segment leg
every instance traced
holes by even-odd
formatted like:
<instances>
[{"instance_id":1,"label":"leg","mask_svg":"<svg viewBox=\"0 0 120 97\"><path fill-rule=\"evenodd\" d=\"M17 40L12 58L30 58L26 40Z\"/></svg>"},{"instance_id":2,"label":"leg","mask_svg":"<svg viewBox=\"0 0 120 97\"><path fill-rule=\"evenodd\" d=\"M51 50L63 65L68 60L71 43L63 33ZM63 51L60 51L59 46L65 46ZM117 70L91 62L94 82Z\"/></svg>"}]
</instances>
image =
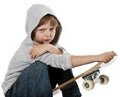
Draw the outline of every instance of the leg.
<instances>
[{"instance_id":1,"label":"leg","mask_svg":"<svg viewBox=\"0 0 120 97\"><path fill-rule=\"evenodd\" d=\"M69 80L74 77L72 73L72 70L70 69L65 71L61 69L50 67L49 66L49 71L50 77L52 88L54 88L58 82L59 85ZM67 86L61 89L63 96L64 97L70 97L68 96L75 97L81 97L81 94L77 84L75 80L74 82Z\"/></svg>"},{"instance_id":2,"label":"leg","mask_svg":"<svg viewBox=\"0 0 120 97\"><path fill-rule=\"evenodd\" d=\"M24 70L18 78L17 80L10 90L7 92L6 97L52 97L52 93L51 89L52 90L49 78L48 71L48 66L45 64L41 62L38 61L32 64ZM7 96L7 95L11 95L12 96Z\"/></svg>"}]
</instances>

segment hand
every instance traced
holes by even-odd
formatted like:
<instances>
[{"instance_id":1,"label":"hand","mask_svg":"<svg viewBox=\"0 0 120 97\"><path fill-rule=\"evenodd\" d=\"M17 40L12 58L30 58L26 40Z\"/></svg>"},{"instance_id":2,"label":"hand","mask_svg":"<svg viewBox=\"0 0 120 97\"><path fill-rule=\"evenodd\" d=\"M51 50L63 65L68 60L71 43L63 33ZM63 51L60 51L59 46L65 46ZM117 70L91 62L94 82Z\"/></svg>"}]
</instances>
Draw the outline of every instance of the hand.
<instances>
[{"instance_id":1,"label":"hand","mask_svg":"<svg viewBox=\"0 0 120 97\"><path fill-rule=\"evenodd\" d=\"M30 51L29 53L32 59L33 58L34 59L43 54L46 52L47 52L48 47L47 44L42 44L38 45L40 44L37 44L33 45L33 46Z\"/></svg>"},{"instance_id":2,"label":"hand","mask_svg":"<svg viewBox=\"0 0 120 97\"><path fill-rule=\"evenodd\" d=\"M98 62L102 62L107 63L111 60L113 59L113 57L117 54L113 51L109 51L111 52L106 52L98 55L97 58Z\"/></svg>"},{"instance_id":3,"label":"hand","mask_svg":"<svg viewBox=\"0 0 120 97\"><path fill-rule=\"evenodd\" d=\"M55 54L62 54L63 52L63 50L54 46L54 45L49 44L49 47L48 52Z\"/></svg>"},{"instance_id":4,"label":"hand","mask_svg":"<svg viewBox=\"0 0 120 97\"><path fill-rule=\"evenodd\" d=\"M62 50L58 48L51 44L37 44L33 45L33 47L31 49L29 55L30 53L31 58L33 58L34 59L47 52L55 54L61 54L64 52Z\"/></svg>"}]
</instances>

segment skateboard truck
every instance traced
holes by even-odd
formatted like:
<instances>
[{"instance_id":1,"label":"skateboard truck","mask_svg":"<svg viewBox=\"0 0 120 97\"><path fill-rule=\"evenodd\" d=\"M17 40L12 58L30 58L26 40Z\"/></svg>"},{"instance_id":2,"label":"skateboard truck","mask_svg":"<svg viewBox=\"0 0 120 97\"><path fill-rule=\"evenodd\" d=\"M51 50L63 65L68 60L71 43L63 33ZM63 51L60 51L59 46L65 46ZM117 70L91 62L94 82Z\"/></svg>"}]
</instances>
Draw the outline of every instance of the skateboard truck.
<instances>
[{"instance_id":1,"label":"skateboard truck","mask_svg":"<svg viewBox=\"0 0 120 97\"><path fill-rule=\"evenodd\" d=\"M98 69L82 77L84 80L94 80L92 81L97 82L95 81L100 73L100 70Z\"/></svg>"},{"instance_id":2,"label":"skateboard truck","mask_svg":"<svg viewBox=\"0 0 120 97\"><path fill-rule=\"evenodd\" d=\"M109 80L108 76L104 75L100 75L99 77L100 72L100 68L102 67L98 67L97 69L82 77L84 79L83 84L82 84L84 89L88 91L93 89L96 83L99 83L103 85L107 84L109 81Z\"/></svg>"}]
</instances>

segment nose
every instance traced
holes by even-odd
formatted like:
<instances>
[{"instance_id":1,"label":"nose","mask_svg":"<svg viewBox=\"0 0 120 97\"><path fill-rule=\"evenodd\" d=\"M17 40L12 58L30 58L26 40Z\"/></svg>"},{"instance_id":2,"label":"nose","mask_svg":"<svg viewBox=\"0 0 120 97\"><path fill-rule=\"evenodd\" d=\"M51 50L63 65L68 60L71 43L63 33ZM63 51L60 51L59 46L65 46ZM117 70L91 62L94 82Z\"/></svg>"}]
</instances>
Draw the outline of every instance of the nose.
<instances>
[{"instance_id":1,"label":"nose","mask_svg":"<svg viewBox=\"0 0 120 97\"><path fill-rule=\"evenodd\" d=\"M48 29L46 32L46 36L50 37L51 35L51 33Z\"/></svg>"}]
</instances>

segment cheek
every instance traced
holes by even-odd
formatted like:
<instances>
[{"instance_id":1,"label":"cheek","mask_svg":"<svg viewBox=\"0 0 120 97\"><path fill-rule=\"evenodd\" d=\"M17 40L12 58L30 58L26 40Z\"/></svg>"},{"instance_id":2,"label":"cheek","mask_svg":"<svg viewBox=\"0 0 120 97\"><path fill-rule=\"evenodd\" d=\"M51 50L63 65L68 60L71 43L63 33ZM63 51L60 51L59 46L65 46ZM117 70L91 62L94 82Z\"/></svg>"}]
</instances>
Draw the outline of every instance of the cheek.
<instances>
[{"instance_id":1,"label":"cheek","mask_svg":"<svg viewBox=\"0 0 120 97\"><path fill-rule=\"evenodd\" d=\"M42 34L36 33L35 38L38 40L42 38L44 36L40 35Z\"/></svg>"},{"instance_id":2,"label":"cheek","mask_svg":"<svg viewBox=\"0 0 120 97\"><path fill-rule=\"evenodd\" d=\"M56 32L55 32L52 34L52 38L54 38L56 34Z\"/></svg>"}]
</instances>

